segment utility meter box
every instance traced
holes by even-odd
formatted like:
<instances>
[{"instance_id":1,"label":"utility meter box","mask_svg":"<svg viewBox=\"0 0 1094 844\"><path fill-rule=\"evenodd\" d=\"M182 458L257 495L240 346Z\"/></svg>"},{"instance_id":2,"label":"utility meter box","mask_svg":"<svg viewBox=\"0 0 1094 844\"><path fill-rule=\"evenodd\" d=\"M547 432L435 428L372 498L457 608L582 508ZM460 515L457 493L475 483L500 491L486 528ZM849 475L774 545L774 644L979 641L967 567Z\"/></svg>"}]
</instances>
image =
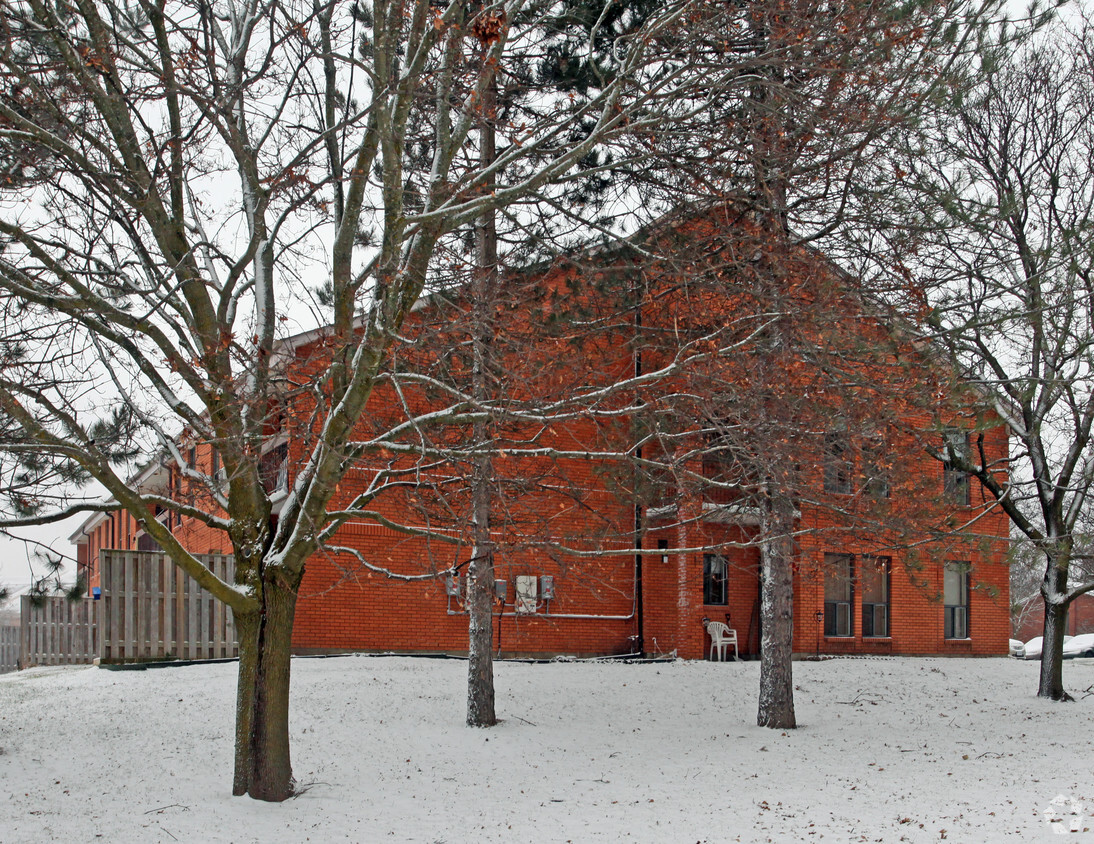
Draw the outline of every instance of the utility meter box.
<instances>
[{"instance_id":1,"label":"utility meter box","mask_svg":"<svg viewBox=\"0 0 1094 844\"><path fill-rule=\"evenodd\" d=\"M535 576L524 575L516 577L516 613L530 614L536 612L537 606L537 580Z\"/></svg>"},{"instance_id":2,"label":"utility meter box","mask_svg":"<svg viewBox=\"0 0 1094 844\"><path fill-rule=\"evenodd\" d=\"M504 580L495 580L494 584L495 590L495 596L497 600L504 604L507 598L507 582Z\"/></svg>"},{"instance_id":3,"label":"utility meter box","mask_svg":"<svg viewBox=\"0 0 1094 844\"><path fill-rule=\"evenodd\" d=\"M449 573L445 575L445 592L447 596L454 597L459 597L461 588L460 577L459 573Z\"/></svg>"},{"instance_id":4,"label":"utility meter box","mask_svg":"<svg viewBox=\"0 0 1094 844\"><path fill-rule=\"evenodd\" d=\"M540 596L543 600L548 601L555 598L555 584L554 577L550 575L544 575L539 578Z\"/></svg>"}]
</instances>

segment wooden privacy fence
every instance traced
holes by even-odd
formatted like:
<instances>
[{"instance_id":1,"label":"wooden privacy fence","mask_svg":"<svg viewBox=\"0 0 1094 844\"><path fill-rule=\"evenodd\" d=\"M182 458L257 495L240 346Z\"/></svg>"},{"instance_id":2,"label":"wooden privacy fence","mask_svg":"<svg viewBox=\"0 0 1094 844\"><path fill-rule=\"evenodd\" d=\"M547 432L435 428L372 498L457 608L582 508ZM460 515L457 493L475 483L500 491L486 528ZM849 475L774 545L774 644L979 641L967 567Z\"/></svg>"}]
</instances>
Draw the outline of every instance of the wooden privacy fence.
<instances>
[{"instance_id":1,"label":"wooden privacy fence","mask_svg":"<svg viewBox=\"0 0 1094 844\"><path fill-rule=\"evenodd\" d=\"M191 660L237 657L238 647L231 611L184 573L164 553L103 550L100 556L100 598L71 601L62 597L50 597L40 606L33 606L27 596L21 600L22 666L90 663L95 657L104 662L150 661L176 658ZM234 558L229 555L196 555L199 560L221 578L231 582L234 577Z\"/></svg>"},{"instance_id":2,"label":"wooden privacy fence","mask_svg":"<svg viewBox=\"0 0 1094 844\"><path fill-rule=\"evenodd\" d=\"M90 599L71 600L62 596L50 596L34 600L25 594L21 599L21 652L19 658L20 666L87 664L98 656L99 644L94 610Z\"/></svg>"},{"instance_id":3,"label":"wooden privacy fence","mask_svg":"<svg viewBox=\"0 0 1094 844\"><path fill-rule=\"evenodd\" d=\"M20 628L15 626L0 626L0 674L16 670L19 666L20 642Z\"/></svg>"},{"instance_id":4,"label":"wooden privacy fence","mask_svg":"<svg viewBox=\"0 0 1094 844\"><path fill-rule=\"evenodd\" d=\"M235 657L239 653L231 611L180 569L164 553L103 550L101 554L101 597L99 601L100 641L99 655L103 661L114 662L174 658L191 660ZM198 559L221 579L232 582L234 575L234 558L230 555L197 555Z\"/></svg>"}]
</instances>

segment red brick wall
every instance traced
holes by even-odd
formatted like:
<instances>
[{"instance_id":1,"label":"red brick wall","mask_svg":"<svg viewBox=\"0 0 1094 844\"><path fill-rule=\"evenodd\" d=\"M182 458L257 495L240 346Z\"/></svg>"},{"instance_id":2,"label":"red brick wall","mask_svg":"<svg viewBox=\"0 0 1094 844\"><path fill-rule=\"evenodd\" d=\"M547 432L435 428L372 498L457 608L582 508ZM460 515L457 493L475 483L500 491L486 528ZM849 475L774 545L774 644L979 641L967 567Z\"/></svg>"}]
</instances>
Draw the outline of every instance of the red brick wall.
<instances>
[{"instance_id":1,"label":"red brick wall","mask_svg":"<svg viewBox=\"0 0 1094 844\"><path fill-rule=\"evenodd\" d=\"M99 564L100 551L105 549L114 550L132 550L136 548L136 535L139 527L131 514L125 510L106 514L104 519L86 533L77 548L78 571L86 578L88 594L92 594L92 590L101 586Z\"/></svg>"},{"instance_id":2,"label":"red brick wall","mask_svg":"<svg viewBox=\"0 0 1094 844\"><path fill-rule=\"evenodd\" d=\"M996 515L980 516L977 538L952 538L905 551L885 550L892 560L890 587L890 636L880 640L861 637L861 590L855 588L853 637L823 637L815 615L823 609L824 553L852 553L858 568L863 554L878 553L878 539L842 530L834 513L813 506L802 513L801 557L795 582L795 651L799 653L1005 654L1009 627L1005 550L1006 520ZM750 537L749 529L727 528L698 520L685 527L649 530L643 542L643 604L645 651L702 659L710 647L701 620L727 621L737 630L742 654L758 653L759 550L738 547ZM508 582L508 602L495 622L495 647L508 654L608 654L629 652L639 628L634 605L634 556L625 554L581 561L526 548L502 551L496 561L497 577ZM406 583L366 569L350 554L316 554L309 562L298 605L294 644L301 651L346 650L465 652L467 618L456 599L448 601L441 578ZM370 523L345 525L331 544L355 547L370 563L407 576L441 572L468 559L468 548L409 536ZM564 474L585 484L589 508L573 507L561 516L553 512L559 502L548 495L533 496L521 504L532 515L550 513L552 527L560 536L601 535L607 525L618 534L632 517L631 508L605 492L590 462L571 461ZM942 563L957 559L973 562L969 640L948 641L943 638ZM723 545L730 568L727 606L703 605L703 553L660 554L657 550L658 539L675 548ZM515 576L554 574L557 597L543 615L525 616L514 614ZM117 514L92 530L87 547L92 560L103 547L135 547L135 525L128 514ZM176 530L197 552L218 551L228 546L223 534L186 518ZM915 482L941 489L941 464L924 454ZM386 516L412 523L416 514L390 500L385 505ZM339 501L348 501L364 478L350 474L339 491ZM988 433L993 450L1006 448L1001 432ZM902 485L893 488L891 506L901 507ZM979 500L966 513L980 514Z\"/></svg>"},{"instance_id":3,"label":"red brick wall","mask_svg":"<svg viewBox=\"0 0 1094 844\"><path fill-rule=\"evenodd\" d=\"M975 495L971 506L954 506L942 499L942 465L924 450L933 444L908 432L900 444L891 497L870 513L870 501L816 499L803 503L799 529L800 558L795 583L795 650L800 653L1005 653L1008 627L1008 580L1004 559L1008 524ZM494 631L503 653L621 653L629 651L638 632L633 554L612 553L633 543L635 491L603 461L577 458L515 458L500 454L494 463L501 485L495 536L497 576L508 583L508 598ZM728 612L745 654L758 651L758 550L745 545L755 530L722 527L702 521L701 502L684 494L679 502L681 526L669 529L653 524L644 538L642 612L645 651L699 659L708 649L702 618L722 621ZM440 580L403 582L369 569L351 554L329 550L310 559L301 589L293 644L300 650L462 651L466 648L466 617L446 597ZM412 528L427 526L442 535L428 541L373 524L351 523L340 529L330 544L353 548L367 563L412 577L442 571L469 558L468 466L426 469L427 480L449 477L443 493L420 488L392 490L367 504L382 517ZM577 271L549 273L540 304L506 314L504 342L509 343L514 396L534 390L540 397L562 397L634 372L628 321L619 319L619 334L600 334L578 342L541 333L549 320L551 295L574 295L566 284ZM861 637L861 591L855 591L855 636L837 639L820 636L815 614L822 609L824 553L891 556L891 636L880 642ZM627 420L612 423L591 415L539 430L533 426L498 429L495 441L578 450L617 446L632 434ZM680 320L717 324L733 307L713 284L690 292L681 284L673 297L652 299L643 314L644 325L662 324L670 344ZM971 561L970 640L952 641L943 638L942 567L947 560ZM679 550L719 545L731 564L727 606L703 605L703 552L683 551L663 557L656 549L658 539ZM377 449L367 452L339 485L331 505L344 508L369 485L377 468L408 469L414 460ZM284 429L290 440L291 466L304 462L314 430L308 428L316 395L306 389L286 400ZM558 596L546 614L530 617L513 614L516 575L555 575ZM378 385L355 434L362 440L402 419L402 406L390 386ZM997 419L966 418L943 407L936 411L955 425L984 431L989 455L1005 459L1008 439ZM230 550L225 536L187 518L174 529L198 553ZM909 432L937 430L938 418L892 396L908 384L892 383L891 413ZM323 340L298 348L289 381L310 385L325 363ZM410 386L402 393L414 411L435 408L440 400ZM832 274L811 252L795 259L826 284ZM816 489L823 485L820 454L792 455L814 471ZM394 352L431 363L424 342ZM109 541L100 533L89 544L90 560ZM583 305L596 312L591 285L582 285ZM111 536L108 544L133 541L131 529ZM901 360L893 378L911 378ZM207 446L199 445L198 462L210 459ZM925 375L921 391L934 394ZM429 319L426 308L412 319ZM792 397L798 384L784 384Z\"/></svg>"},{"instance_id":4,"label":"red brick wall","mask_svg":"<svg viewBox=\"0 0 1094 844\"><path fill-rule=\"evenodd\" d=\"M352 555L316 555L310 559L298 603L293 645L300 650L384 650L457 653L467 651L467 618L458 599L446 597L443 578L406 583L362 568ZM633 595L634 556L607 557L582 567L579 577L569 576L545 554L525 551L499 555L495 562L497 578L506 580L509 594L501 615L495 617L495 645L504 653L537 654L613 654L629 652L636 624ZM370 524L351 524L342 529L332 544L354 547L372 562L398 573L416 575L445 568L468 557L465 547L432 546L424 540ZM535 617L514 613L516 575L553 575L556 579L556 598Z\"/></svg>"},{"instance_id":5,"label":"red brick wall","mask_svg":"<svg viewBox=\"0 0 1094 844\"><path fill-rule=\"evenodd\" d=\"M1068 612L1066 630L1066 635L1076 635L1094 633L1094 595L1086 594L1078 597L1071 604ZM1023 614L1021 624L1012 635L1024 642L1043 634L1044 616L1044 607L1042 599L1037 595L1030 599L1028 611Z\"/></svg>"}]
</instances>

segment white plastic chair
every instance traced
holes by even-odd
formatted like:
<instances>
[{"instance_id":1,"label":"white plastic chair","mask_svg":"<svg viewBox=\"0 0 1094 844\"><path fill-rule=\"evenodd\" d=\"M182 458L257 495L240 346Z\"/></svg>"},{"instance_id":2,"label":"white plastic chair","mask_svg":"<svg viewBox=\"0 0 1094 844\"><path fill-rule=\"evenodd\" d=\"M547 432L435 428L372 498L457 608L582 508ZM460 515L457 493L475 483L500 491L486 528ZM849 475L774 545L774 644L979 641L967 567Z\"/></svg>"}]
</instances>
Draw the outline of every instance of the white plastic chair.
<instances>
[{"instance_id":1,"label":"white plastic chair","mask_svg":"<svg viewBox=\"0 0 1094 844\"><path fill-rule=\"evenodd\" d=\"M724 623L711 621L706 624L707 632L711 639L710 655L712 660L717 652L717 661L725 661L726 647L732 644L734 651L734 659L739 660L737 636L736 630L730 628Z\"/></svg>"}]
</instances>

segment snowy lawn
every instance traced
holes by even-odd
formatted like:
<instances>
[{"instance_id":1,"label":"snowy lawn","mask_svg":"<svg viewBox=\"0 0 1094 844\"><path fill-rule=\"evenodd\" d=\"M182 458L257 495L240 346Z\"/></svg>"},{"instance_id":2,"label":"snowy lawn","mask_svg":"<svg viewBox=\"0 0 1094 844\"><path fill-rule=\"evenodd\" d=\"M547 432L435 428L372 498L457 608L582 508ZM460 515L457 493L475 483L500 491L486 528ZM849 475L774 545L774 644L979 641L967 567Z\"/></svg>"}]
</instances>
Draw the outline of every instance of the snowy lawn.
<instances>
[{"instance_id":1,"label":"snowy lawn","mask_svg":"<svg viewBox=\"0 0 1094 844\"><path fill-rule=\"evenodd\" d=\"M754 727L759 664L685 662L638 665L578 663L497 665L498 711L505 722L490 731L463 727L464 663L453 660L350 657L294 660L292 726L295 775L305 792L280 806L230 796L235 665L223 664L122 672L90 668L38 669L0 677L0 842L374 842L795 841L970 842L1058 840L1053 831L1080 821L1071 838L1094 841L1092 729L1094 661L1067 662L1064 681L1080 700L1057 705L1034 698L1038 663L1006 659L847 659L795 663L799 730L785 733Z\"/></svg>"}]
</instances>

